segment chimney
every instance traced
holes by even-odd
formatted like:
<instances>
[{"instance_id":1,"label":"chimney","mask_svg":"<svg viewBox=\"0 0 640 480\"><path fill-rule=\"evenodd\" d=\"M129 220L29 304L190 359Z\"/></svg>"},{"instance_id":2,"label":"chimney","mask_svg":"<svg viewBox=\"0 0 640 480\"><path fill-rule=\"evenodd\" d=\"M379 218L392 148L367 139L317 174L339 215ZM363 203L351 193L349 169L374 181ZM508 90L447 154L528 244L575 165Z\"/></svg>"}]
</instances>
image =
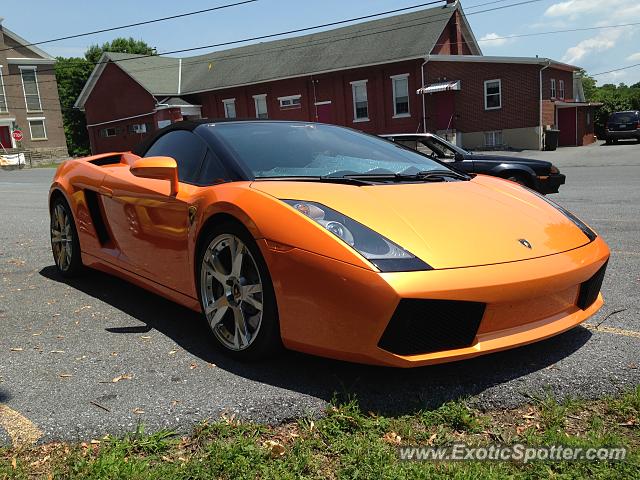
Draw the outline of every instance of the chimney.
<instances>
[{"instance_id":1,"label":"chimney","mask_svg":"<svg viewBox=\"0 0 640 480\"><path fill-rule=\"evenodd\" d=\"M447 7L448 6L455 6L458 2L458 0L446 0Z\"/></svg>"}]
</instances>

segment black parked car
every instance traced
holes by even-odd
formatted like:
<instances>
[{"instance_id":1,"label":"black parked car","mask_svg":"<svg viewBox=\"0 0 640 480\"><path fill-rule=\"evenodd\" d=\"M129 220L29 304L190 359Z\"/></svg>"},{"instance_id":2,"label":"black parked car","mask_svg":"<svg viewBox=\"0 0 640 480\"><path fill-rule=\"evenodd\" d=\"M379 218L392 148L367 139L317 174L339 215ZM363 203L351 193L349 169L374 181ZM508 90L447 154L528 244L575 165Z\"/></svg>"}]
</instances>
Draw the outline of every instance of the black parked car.
<instances>
[{"instance_id":1,"label":"black parked car","mask_svg":"<svg viewBox=\"0 0 640 480\"><path fill-rule=\"evenodd\" d=\"M526 186L544 194L557 193L560 186L565 183L565 177L551 162L503 155L480 155L465 150L451 143L436 135L428 133L420 134L399 134L381 135L382 137L420 152L437 158L442 161L450 163L452 167L465 172L491 175L511 180Z\"/></svg>"},{"instance_id":2,"label":"black parked car","mask_svg":"<svg viewBox=\"0 0 640 480\"><path fill-rule=\"evenodd\" d=\"M610 115L606 127L606 135L605 139L607 144L616 143L621 139L635 139L640 143L640 111L626 111L622 112L615 112Z\"/></svg>"}]
</instances>

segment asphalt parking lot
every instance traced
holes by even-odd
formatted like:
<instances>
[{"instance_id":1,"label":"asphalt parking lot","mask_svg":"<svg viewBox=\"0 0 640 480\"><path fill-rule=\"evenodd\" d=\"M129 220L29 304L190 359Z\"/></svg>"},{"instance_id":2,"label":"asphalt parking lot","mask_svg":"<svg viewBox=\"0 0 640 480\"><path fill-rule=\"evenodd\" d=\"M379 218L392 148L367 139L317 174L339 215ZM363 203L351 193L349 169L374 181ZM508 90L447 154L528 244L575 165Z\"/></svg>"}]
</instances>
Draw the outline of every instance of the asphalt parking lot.
<instances>
[{"instance_id":1,"label":"asphalt parking lot","mask_svg":"<svg viewBox=\"0 0 640 480\"><path fill-rule=\"evenodd\" d=\"M597 397L640 384L640 144L559 149L555 152L521 152L525 155L552 160L567 176L567 184L553 198L580 216L605 237L613 252L604 286L605 306L588 324L541 343L464 362L410 370L396 370L348 364L289 352L274 361L244 365L225 358L211 348L208 329L195 313L108 275L94 272L67 283L55 274L48 239L47 192L53 169L0 171L0 416L0 442L22 439L45 441L87 439L130 431L141 421L149 432L163 427L185 431L196 422L226 414L262 422L278 422L297 417L318 414L334 396L356 395L364 410L398 415L465 396L483 408L511 407L548 393L561 397Z\"/></svg>"}]
</instances>

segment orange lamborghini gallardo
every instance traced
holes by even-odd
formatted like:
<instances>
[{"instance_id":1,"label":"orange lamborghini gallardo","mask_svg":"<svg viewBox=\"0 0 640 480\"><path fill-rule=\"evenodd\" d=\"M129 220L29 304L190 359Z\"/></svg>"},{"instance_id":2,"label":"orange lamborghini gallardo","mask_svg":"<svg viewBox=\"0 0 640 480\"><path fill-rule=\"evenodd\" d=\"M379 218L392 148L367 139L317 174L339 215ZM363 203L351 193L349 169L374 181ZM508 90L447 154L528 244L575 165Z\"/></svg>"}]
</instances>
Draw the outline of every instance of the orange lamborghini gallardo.
<instances>
[{"instance_id":1,"label":"orange lamborghini gallardo","mask_svg":"<svg viewBox=\"0 0 640 480\"><path fill-rule=\"evenodd\" d=\"M517 184L500 178L462 174L431 158L385 140L341 127L314 123L257 121L181 122L159 131L133 152L106 154L68 161L59 167L50 190L51 242L56 266L64 277L77 274L83 266L103 270L202 313L212 332L212 343L238 359L262 359L283 347L337 359L389 366L410 367L464 359L541 340L574 327L592 315L604 304L600 291L609 255L607 244L592 229L564 208Z\"/></svg>"}]
</instances>

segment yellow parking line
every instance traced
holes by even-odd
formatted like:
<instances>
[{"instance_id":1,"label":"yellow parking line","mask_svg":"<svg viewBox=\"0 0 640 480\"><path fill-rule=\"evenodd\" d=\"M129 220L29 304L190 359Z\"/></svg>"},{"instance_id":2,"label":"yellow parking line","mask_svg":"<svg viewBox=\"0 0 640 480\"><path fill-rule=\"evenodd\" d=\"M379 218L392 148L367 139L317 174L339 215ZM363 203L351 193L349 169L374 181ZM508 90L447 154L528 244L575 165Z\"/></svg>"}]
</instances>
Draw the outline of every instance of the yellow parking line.
<instances>
[{"instance_id":1,"label":"yellow parking line","mask_svg":"<svg viewBox=\"0 0 640 480\"><path fill-rule=\"evenodd\" d=\"M583 326L593 331L603 332L608 333L630 337L636 338L640 338L640 332L630 330L626 330L602 325L598 326L592 324L584 323Z\"/></svg>"},{"instance_id":2,"label":"yellow parking line","mask_svg":"<svg viewBox=\"0 0 640 480\"><path fill-rule=\"evenodd\" d=\"M620 251L615 250L611 251L612 254L625 255L633 255L631 256L637 255L635 256L640 255L640 252L626 251Z\"/></svg>"},{"instance_id":3,"label":"yellow parking line","mask_svg":"<svg viewBox=\"0 0 640 480\"><path fill-rule=\"evenodd\" d=\"M18 412L3 404L0 404L0 425L8 434L14 447L17 446L27 445L35 443L44 434L31 421Z\"/></svg>"}]
</instances>

